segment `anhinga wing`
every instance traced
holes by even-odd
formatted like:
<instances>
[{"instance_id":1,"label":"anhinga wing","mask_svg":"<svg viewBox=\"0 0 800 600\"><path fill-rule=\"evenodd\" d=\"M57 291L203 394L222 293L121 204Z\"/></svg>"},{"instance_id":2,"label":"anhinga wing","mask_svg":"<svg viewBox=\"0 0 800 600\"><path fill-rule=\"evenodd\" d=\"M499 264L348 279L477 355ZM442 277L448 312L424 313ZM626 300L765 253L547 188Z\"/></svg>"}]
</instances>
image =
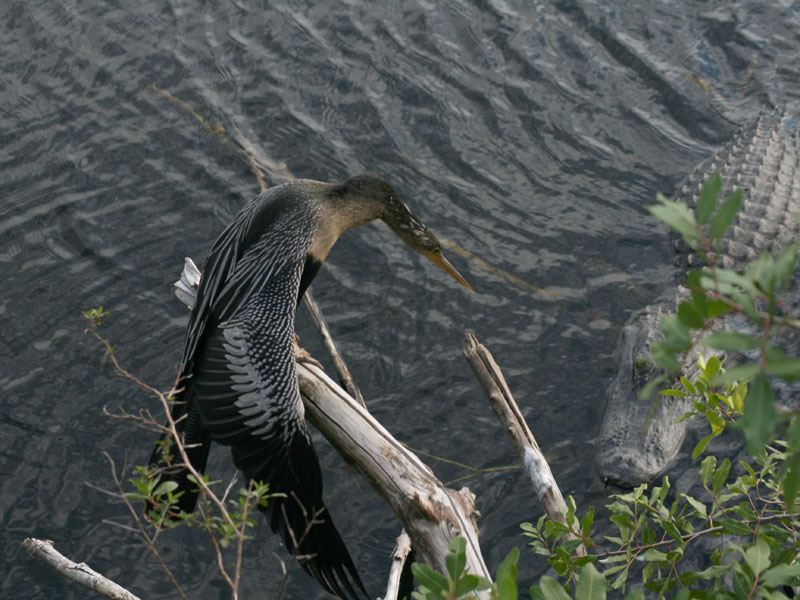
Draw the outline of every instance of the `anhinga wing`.
<instances>
[{"instance_id":1,"label":"anhinga wing","mask_svg":"<svg viewBox=\"0 0 800 600\"><path fill-rule=\"evenodd\" d=\"M269 483L269 493L284 493L286 498L270 498L265 512L272 529L281 534L287 546L299 559L302 566L330 592L346 598L358 598L357 589L364 590L348 552L322 500L322 479L318 460L303 416L304 412L297 383L293 327L297 294L303 263L299 262L274 270L232 315L207 333L195 366L192 384L201 421L214 440L231 446L234 462L247 479Z\"/></svg>"},{"instance_id":2,"label":"anhinga wing","mask_svg":"<svg viewBox=\"0 0 800 600\"><path fill-rule=\"evenodd\" d=\"M200 472L204 471L210 447L209 433L203 426L194 400L193 377L198 352L202 352L206 330L213 330L219 319L219 298L227 289L232 301L240 301L248 292L248 285L229 285L238 272L237 282L241 282L246 275L252 275L254 260L244 262L251 268L241 269L237 267L248 253L255 234L254 224L263 228L262 233L277 225L279 230L281 223L281 201L275 202L271 194L261 194L245 206L215 241L203 261L201 280L189 321L183 354L178 392L172 405L171 414L179 433L183 435L186 453L192 466ZM171 480L177 482L183 494L178 503L180 509L190 512L194 510L197 498L196 485L188 481L188 470L173 468L162 473L163 480ZM165 432L160 438L151 455L150 464L162 468L167 465L162 456L163 444L170 437ZM231 289L238 293L231 294Z\"/></svg>"}]
</instances>

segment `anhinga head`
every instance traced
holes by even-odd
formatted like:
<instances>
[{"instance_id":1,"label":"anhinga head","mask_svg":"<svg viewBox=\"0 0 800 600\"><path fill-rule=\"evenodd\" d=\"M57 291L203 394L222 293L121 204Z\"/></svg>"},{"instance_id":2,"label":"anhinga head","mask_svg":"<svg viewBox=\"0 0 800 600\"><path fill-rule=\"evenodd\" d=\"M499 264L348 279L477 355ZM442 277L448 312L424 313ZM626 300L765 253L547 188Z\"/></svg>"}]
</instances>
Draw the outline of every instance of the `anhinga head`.
<instances>
[{"instance_id":1,"label":"anhinga head","mask_svg":"<svg viewBox=\"0 0 800 600\"><path fill-rule=\"evenodd\" d=\"M444 256L440 243L435 234L418 218L410 210L399 198L389 183L375 175L363 174L348 179L343 185L347 195L352 198L357 198L368 206L371 214L371 218L365 218L365 222L374 218L379 218L412 249L431 260L469 291L473 291L471 287Z\"/></svg>"}]
</instances>

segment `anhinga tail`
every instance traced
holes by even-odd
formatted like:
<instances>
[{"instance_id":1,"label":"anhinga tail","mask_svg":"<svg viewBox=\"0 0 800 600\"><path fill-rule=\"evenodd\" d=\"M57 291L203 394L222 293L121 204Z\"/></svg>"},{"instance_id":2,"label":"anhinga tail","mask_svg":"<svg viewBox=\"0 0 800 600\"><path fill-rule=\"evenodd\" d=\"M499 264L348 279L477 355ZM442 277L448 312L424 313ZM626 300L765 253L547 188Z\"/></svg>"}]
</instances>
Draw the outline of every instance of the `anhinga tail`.
<instances>
[{"instance_id":1,"label":"anhinga tail","mask_svg":"<svg viewBox=\"0 0 800 600\"><path fill-rule=\"evenodd\" d=\"M235 464L244 472L247 481L254 480L270 484L268 494L283 494L285 497L268 497L267 506L262 509L273 531L279 533L287 547L297 559L303 569L313 577L330 593L348 600L359 600L369 598L347 549L322 499L322 482L318 459L307 432L295 434L289 445L257 443L235 444L232 449Z\"/></svg>"}]
</instances>

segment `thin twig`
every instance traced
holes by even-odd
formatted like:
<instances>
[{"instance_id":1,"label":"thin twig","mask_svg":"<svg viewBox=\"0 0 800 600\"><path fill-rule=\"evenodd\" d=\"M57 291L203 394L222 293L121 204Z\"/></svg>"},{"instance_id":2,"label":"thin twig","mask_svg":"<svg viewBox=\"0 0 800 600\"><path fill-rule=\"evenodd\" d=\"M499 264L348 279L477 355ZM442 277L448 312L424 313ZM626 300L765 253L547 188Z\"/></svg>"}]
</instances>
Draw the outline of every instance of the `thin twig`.
<instances>
[{"instance_id":1,"label":"thin twig","mask_svg":"<svg viewBox=\"0 0 800 600\"><path fill-rule=\"evenodd\" d=\"M687 544L702 536L723 531L725 526L720 525L711 527L689 534L682 535L680 544ZM749 525L758 525L765 522L787 519L792 519L796 518L800 515L789 513L782 513L782 514L766 516L757 520L742 521L742 524ZM650 549L679 543L676 539L668 539L646 545L637 547L636 549L637 553ZM628 553L628 548L614 551L605 551L594 555L602 559L620 555L624 555Z\"/></svg>"},{"instance_id":2,"label":"thin twig","mask_svg":"<svg viewBox=\"0 0 800 600\"><path fill-rule=\"evenodd\" d=\"M339 380L341 384L351 396L357 400L360 404L366 408L366 404L344 360L341 356L336 347L326 321L319 307L308 290L307 290L303 298L305 306L323 340L325 346L339 376Z\"/></svg>"},{"instance_id":3,"label":"thin twig","mask_svg":"<svg viewBox=\"0 0 800 600\"><path fill-rule=\"evenodd\" d=\"M103 454L109 462L113 479L119 492L119 496L123 501L128 509L138 529L148 548L154 555L181 597L186 600L186 596L174 575L161 556L155 544L155 538L151 538L143 524L141 518L128 499L123 489L122 484L117 474L114 459L104 450Z\"/></svg>"},{"instance_id":4,"label":"thin twig","mask_svg":"<svg viewBox=\"0 0 800 600\"><path fill-rule=\"evenodd\" d=\"M466 333L462 341L462 351L487 397L492 409L523 462L525 472L543 508L550 519L565 523L566 504L549 466L512 394L500 368L487 348L480 343L474 334ZM577 556L585 555L585 546L579 545L574 551ZM573 538L580 537L569 534Z\"/></svg>"}]
</instances>

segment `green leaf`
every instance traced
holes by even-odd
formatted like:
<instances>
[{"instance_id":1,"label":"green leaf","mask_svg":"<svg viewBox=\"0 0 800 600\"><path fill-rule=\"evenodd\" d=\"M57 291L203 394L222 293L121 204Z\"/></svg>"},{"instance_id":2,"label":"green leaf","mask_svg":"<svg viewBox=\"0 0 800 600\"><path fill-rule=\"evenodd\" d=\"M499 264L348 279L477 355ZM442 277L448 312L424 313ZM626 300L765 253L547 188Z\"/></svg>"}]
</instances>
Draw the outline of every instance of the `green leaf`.
<instances>
[{"instance_id":1,"label":"green leaf","mask_svg":"<svg viewBox=\"0 0 800 600\"><path fill-rule=\"evenodd\" d=\"M704 310L708 299L702 286L699 272L695 269L690 269L686 277L686 286L690 291L692 299L697 307Z\"/></svg>"},{"instance_id":2,"label":"green leaf","mask_svg":"<svg viewBox=\"0 0 800 600\"><path fill-rule=\"evenodd\" d=\"M673 420L673 424L677 424L682 422L698 414L700 414L699 413L695 411L691 411L691 412L684 413L684 414L676 419Z\"/></svg>"},{"instance_id":3,"label":"green leaf","mask_svg":"<svg viewBox=\"0 0 800 600\"><path fill-rule=\"evenodd\" d=\"M719 373L721 368L721 364L718 357L712 355L707 359L704 371L706 378L710 380L718 373Z\"/></svg>"},{"instance_id":4,"label":"green leaf","mask_svg":"<svg viewBox=\"0 0 800 600\"><path fill-rule=\"evenodd\" d=\"M685 301L679 304L677 312L678 318L682 324L690 328L697 329L701 329L705 326L703 313L693 304Z\"/></svg>"},{"instance_id":5,"label":"green leaf","mask_svg":"<svg viewBox=\"0 0 800 600\"><path fill-rule=\"evenodd\" d=\"M695 573L696 578L705 580L710 579L716 579L720 577L729 571L731 567L730 565L712 565L712 566L703 571Z\"/></svg>"},{"instance_id":6,"label":"green leaf","mask_svg":"<svg viewBox=\"0 0 800 600\"><path fill-rule=\"evenodd\" d=\"M626 567L617 577L611 584L611 588L616 590L622 588L626 584L629 572L629 571Z\"/></svg>"},{"instance_id":7,"label":"green leaf","mask_svg":"<svg viewBox=\"0 0 800 600\"><path fill-rule=\"evenodd\" d=\"M760 340L751 337L744 334L732 331L719 331L715 331L708 335L704 340L704 345L715 349L728 351L743 352L760 347Z\"/></svg>"},{"instance_id":8,"label":"green leaf","mask_svg":"<svg viewBox=\"0 0 800 600\"><path fill-rule=\"evenodd\" d=\"M741 189L737 189L728 196L711 222L709 233L710 239L716 239L721 238L725 232L735 219L737 213L741 207L742 199L742 193Z\"/></svg>"},{"instance_id":9,"label":"green leaf","mask_svg":"<svg viewBox=\"0 0 800 600\"><path fill-rule=\"evenodd\" d=\"M712 434L715 436L720 434L724 430L725 426L725 422L722 416L717 412L710 410L705 413L705 415L711 426L712 430Z\"/></svg>"},{"instance_id":10,"label":"green leaf","mask_svg":"<svg viewBox=\"0 0 800 600\"><path fill-rule=\"evenodd\" d=\"M721 189L721 177L718 171L712 177L707 180L702 189L695 210L698 224L702 226L707 222L716 205Z\"/></svg>"},{"instance_id":11,"label":"green leaf","mask_svg":"<svg viewBox=\"0 0 800 600\"><path fill-rule=\"evenodd\" d=\"M773 266L768 253L763 251L760 256L748 264L743 275L747 279L751 280L759 291L767 295L771 295L774 291L775 281L774 273L772 267Z\"/></svg>"},{"instance_id":12,"label":"green leaf","mask_svg":"<svg viewBox=\"0 0 800 600\"><path fill-rule=\"evenodd\" d=\"M707 484L711 479L713 475L716 468L716 457L712 455L705 457L701 463L701 467L699 472L702 480L703 484Z\"/></svg>"},{"instance_id":13,"label":"green leaf","mask_svg":"<svg viewBox=\"0 0 800 600\"><path fill-rule=\"evenodd\" d=\"M744 431L750 453L754 456L762 450L764 446L774 438L774 430L779 420L769 383L762 373L753 381L748 393L748 397L740 423Z\"/></svg>"},{"instance_id":14,"label":"green leaf","mask_svg":"<svg viewBox=\"0 0 800 600\"><path fill-rule=\"evenodd\" d=\"M645 595L643 590L639 589L630 592L625 598L625 600L645 600Z\"/></svg>"},{"instance_id":15,"label":"green leaf","mask_svg":"<svg viewBox=\"0 0 800 600\"><path fill-rule=\"evenodd\" d=\"M513 547L498 567L497 574L498 579L506 576L510 576L515 580L517 576L517 567L516 567L520 554L518 547Z\"/></svg>"},{"instance_id":16,"label":"green leaf","mask_svg":"<svg viewBox=\"0 0 800 600\"><path fill-rule=\"evenodd\" d=\"M595 567L592 563L588 563L580 569L578 582L575 594L575 600L602 600L606 599L607 585L605 578Z\"/></svg>"},{"instance_id":17,"label":"green leaf","mask_svg":"<svg viewBox=\"0 0 800 600\"><path fill-rule=\"evenodd\" d=\"M455 596L460 597L477 589L481 583L481 578L475 575L469 574L464 574L458 581L455 587ZM498 585L501 579L498 576Z\"/></svg>"},{"instance_id":18,"label":"green leaf","mask_svg":"<svg viewBox=\"0 0 800 600\"><path fill-rule=\"evenodd\" d=\"M676 526L672 522L664 520L662 526L668 535L677 542L682 543L682 537L680 532Z\"/></svg>"},{"instance_id":19,"label":"green leaf","mask_svg":"<svg viewBox=\"0 0 800 600\"><path fill-rule=\"evenodd\" d=\"M179 486L178 482L174 481L164 481L154 490L153 495L157 497L157 496L169 493L175 491Z\"/></svg>"},{"instance_id":20,"label":"green leaf","mask_svg":"<svg viewBox=\"0 0 800 600\"><path fill-rule=\"evenodd\" d=\"M701 240L699 230L694 215L684 203L677 203L666 199L663 195L659 194L656 199L661 203L658 205L649 206L648 209L653 216L665 223L677 232L681 234L685 241L692 247L696 247Z\"/></svg>"},{"instance_id":21,"label":"green leaf","mask_svg":"<svg viewBox=\"0 0 800 600\"><path fill-rule=\"evenodd\" d=\"M785 510L790 513L793 509L794 503L797 497L797 493L800 488L800 452L795 451L785 462L786 473L782 482L782 487L784 494L784 500Z\"/></svg>"},{"instance_id":22,"label":"green leaf","mask_svg":"<svg viewBox=\"0 0 800 600\"><path fill-rule=\"evenodd\" d=\"M539 581L539 586L543 594L543 597L549 600L571 600L569 596L554 578L547 576L542 576Z\"/></svg>"},{"instance_id":23,"label":"green leaf","mask_svg":"<svg viewBox=\"0 0 800 600\"><path fill-rule=\"evenodd\" d=\"M713 489L715 494L719 492L722 488L729 474L730 466L730 460L726 457L714 475L713 480Z\"/></svg>"},{"instance_id":24,"label":"green leaf","mask_svg":"<svg viewBox=\"0 0 800 600\"><path fill-rule=\"evenodd\" d=\"M708 436L700 440L696 445L693 450L691 455L693 460L694 459L698 458L705 450L708 444L714 436L713 433Z\"/></svg>"},{"instance_id":25,"label":"green leaf","mask_svg":"<svg viewBox=\"0 0 800 600\"><path fill-rule=\"evenodd\" d=\"M707 515L707 511L706 507L703 503L685 493L681 495L694 509L701 517L705 518Z\"/></svg>"},{"instance_id":26,"label":"green leaf","mask_svg":"<svg viewBox=\"0 0 800 600\"><path fill-rule=\"evenodd\" d=\"M784 248L776 258L774 262L779 285L788 286L797 263L798 253L798 248L796 244L791 244Z\"/></svg>"},{"instance_id":27,"label":"green leaf","mask_svg":"<svg viewBox=\"0 0 800 600\"><path fill-rule=\"evenodd\" d=\"M769 546L763 540L759 539L755 545L744 551L744 559L747 564L756 575L760 573L768 567L770 563L769 558Z\"/></svg>"},{"instance_id":28,"label":"green leaf","mask_svg":"<svg viewBox=\"0 0 800 600\"><path fill-rule=\"evenodd\" d=\"M720 300L709 300L705 306L705 317L710 320L722 315L732 310L731 306Z\"/></svg>"},{"instance_id":29,"label":"green leaf","mask_svg":"<svg viewBox=\"0 0 800 600\"><path fill-rule=\"evenodd\" d=\"M644 583L651 579L657 565L657 563L653 562L648 562L642 570L642 579L643 583Z\"/></svg>"},{"instance_id":30,"label":"green leaf","mask_svg":"<svg viewBox=\"0 0 800 600\"><path fill-rule=\"evenodd\" d=\"M776 375L789 382L796 381L800 376L800 358L791 358L783 357L773 358L769 355L774 353L767 352L766 370L769 374Z\"/></svg>"},{"instance_id":31,"label":"green leaf","mask_svg":"<svg viewBox=\"0 0 800 600\"><path fill-rule=\"evenodd\" d=\"M747 292L753 296L759 295L759 290L755 287L753 279L732 270L717 268L713 272L709 269L704 269L700 276L704 286L710 289L715 289L715 280L721 291L726 294L733 294L739 288Z\"/></svg>"},{"instance_id":32,"label":"green leaf","mask_svg":"<svg viewBox=\"0 0 800 600\"><path fill-rule=\"evenodd\" d=\"M665 341L675 348L682 349L688 348L691 343L691 336L688 328L681 323L678 318L672 315L663 315L660 326L665 338Z\"/></svg>"},{"instance_id":33,"label":"green leaf","mask_svg":"<svg viewBox=\"0 0 800 600\"><path fill-rule=\"evenodd\" d=\"M496 588L498 593L497 600L517 600L518 596L518 590L516 580L510 577L503 577L497 579ZM459 597L458 593L456 596Z\"/></svg>"},{"instance_id":34,"label":"green leaf","mask_svg":"<svg viewBox=\"0 0 800 600\"><path fill-rule=\"evenodd\" d=\"M747 598L753 585L753 578L748 575L741 567L733 569L733 576L732 578L734 597L739 598Z\"/></svg>"},{"instance_id":35,"label":"green leaf","mask_svg":"<svg viewBox=\"0 0 800 600\"><path fill-rule=\"evenodd\" d=\"M449 591L449 585L447 580L442 574L438 573L427 565L420 563L413 563L411 567L413 575L419 583L435 593L445 592Z\"/></svg>"},{"instance_id":36,"label":"green leaf","mask_svg":"<svg viewBox=\"0 0 800 600\"><path fill-rule=\"evenodd\" d=\"M800 577L800 564L796 563L792 564L778 564L765 571L761 577L762 583L770 587L775 587L785 585L795 585L797 577Z\"/></svg>"},{"instance_id":37,"label":"green leaf","mask_svg":"<svg viewBox=\"0 0 800 600\"><path fill-rule=\"evenodd\" d=\"M756 375L760 372L760 366L757 364L747 364L738 366L728 369L723 373L719 373L710 383L715 386L721 386L729 383L743 381L747 380Z\"/></svg>"},{"instance_id":38,"label":"green leaf","mask_svg":"<svg viewBox=\"0 0 800 600\"><path fill-rule=\"evenodd\" d=\"M639 556L640 559L649 562L654 561L658 562L667 560L667 554L658 550L654 548L650 548L640 555Z\"/></svg>"},{"instance_id":39,"label":"green leaf","mask_svg":"<svg viewBox=\"0 0 800 600\"><path fill-rule=\"evenodd\" d=\"M680 390L672 389L667 389L659 392L659 394L663 396L678 397L686 397L686 392Z\"/></svg>"},{"instance_id":40,"label":"green leaf","mask_svg":"<svg viewBox=\"0 0 800 600\"><path fill-rule=\"evenodd\" d=\"M682 375L680 379L682 385L686 389L689 394L696 395L697 393L696 389L689 379Z\"/></svg>"},{"instance_id":41,"label":"green leaf","mask_svg":"<svg viewBox=\"0 0 800 600\"><path fill-rule=\"evenodd\" d=\"M581 519L581 528L584 536L588 537L594 520L595 511L593 506L591 506L587 512Z\"/></svg>"},{"instance_id":42,"label":"green leaf","mask_svg":"<svg viewBox=\"0 0 800 600\"><path fill-rule=\"evenodd\" d=\"M446 568L451 581L456 582L466 566L466 539L460 536L453 539L449 544L449 552L445 558Z\"/></svg>"}]
</instances>

